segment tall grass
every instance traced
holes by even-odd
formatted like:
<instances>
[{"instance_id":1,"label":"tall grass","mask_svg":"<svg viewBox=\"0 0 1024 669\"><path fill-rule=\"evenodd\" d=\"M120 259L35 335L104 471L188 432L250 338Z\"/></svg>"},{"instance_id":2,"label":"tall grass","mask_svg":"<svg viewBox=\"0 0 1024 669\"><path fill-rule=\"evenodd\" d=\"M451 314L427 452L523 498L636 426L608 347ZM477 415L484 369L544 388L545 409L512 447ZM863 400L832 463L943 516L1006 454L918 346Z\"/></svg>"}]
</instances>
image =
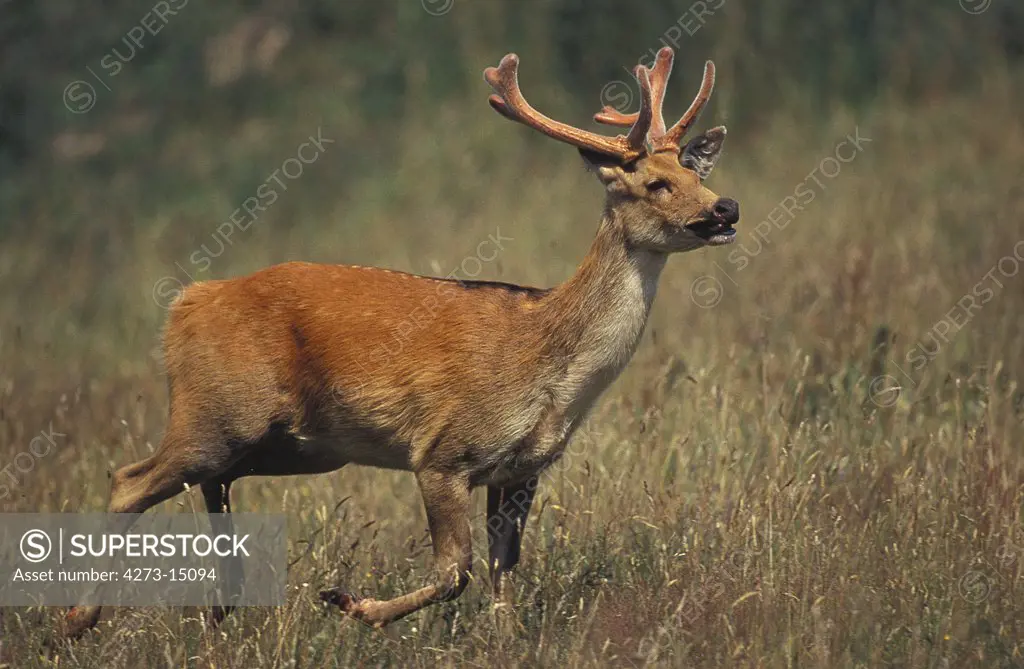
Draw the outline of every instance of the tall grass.
<instances>
[{"instance_id":1,"label":"tall grass","mask_svg":"<svg viewBox=\"0 0 1024 669\"><path fill-rule=\"evenodd\" d=\"M436 606L377 633L320 608L315 592L338 582L367 595L389 596L422 583L431 564L424 514L410 475L352 467L321 477L245 480L234 488L236 510L288 513L295 559L286 607L244 610L213 634L204 633L196 610L112 609L97 631L75 646L45 644L61 612L48 609L5 609L0 660L13 667L494 666L1018 667L1024 665L1023 396L1018 384L1024 370L1024 270L1010 272L1015 245L1024 239L1022 73L1010 66L980 70L956 92L909 101L899 88L883 86L866 102L823 106L814 94L765 95L756 116L745 117L723 101L704 121L734 120L724 156L708 186L741 202L740 238L732 247L694 252L670 260L641 349L538 492L510 607L495 607L481 579L455 603ZM17 210L0 251L0 468L9 464L49 424L66 437L12 482L3 512L100 510L106 505L109 471L146 455L160 441L167 402L156 343L163 317L158 280L233 276L286 258L373 264L422 273L448 275L495 229L512 239L478 277L547 285L566 279L586 251L601 209L601 189L570 149L543 140L489 112L478 87L374 123L347 112L347 97L364 83L341 80L337 91L297 84L288 104L238 123L181 123L107 162L103 155L18 176ZM189 258L274 169L320 126L337 141L203 272ZM595 104L572 103L524 48L523 86L539 106L579 118ZM825 162L849 134L869 139L848 163ZM781 219L776 209L803 183L815 198ZM483 574L483 499L476 499L476 574ZM163 504L158 510L190 512L203 504L193 492ZM981 306L957 310L980 282L993 293ZM305 52L286 63L292 76L317 70ZM727 72L720 72L719 96L735 93Z\"/></svg>"}]
</instances>

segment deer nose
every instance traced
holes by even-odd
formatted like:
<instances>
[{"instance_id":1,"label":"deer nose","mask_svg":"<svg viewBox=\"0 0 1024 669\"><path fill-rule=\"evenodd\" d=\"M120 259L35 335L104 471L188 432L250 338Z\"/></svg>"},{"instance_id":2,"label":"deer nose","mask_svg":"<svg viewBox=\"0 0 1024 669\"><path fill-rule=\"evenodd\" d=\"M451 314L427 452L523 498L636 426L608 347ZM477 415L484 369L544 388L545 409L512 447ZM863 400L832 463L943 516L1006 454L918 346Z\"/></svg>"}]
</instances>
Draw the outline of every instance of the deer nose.
<instances>
[{"instance_id":1,"label":"deer nose","mask_svg":"<svg viewBox=\"0 0 1024 669\"><path fill-rule=\"evenodd\" d=\"M739 204L736 200L729 198L719 198L713 207L712 211L715 219L723 223L731 225L739 221Z\"/></svg>"}]
</instances>

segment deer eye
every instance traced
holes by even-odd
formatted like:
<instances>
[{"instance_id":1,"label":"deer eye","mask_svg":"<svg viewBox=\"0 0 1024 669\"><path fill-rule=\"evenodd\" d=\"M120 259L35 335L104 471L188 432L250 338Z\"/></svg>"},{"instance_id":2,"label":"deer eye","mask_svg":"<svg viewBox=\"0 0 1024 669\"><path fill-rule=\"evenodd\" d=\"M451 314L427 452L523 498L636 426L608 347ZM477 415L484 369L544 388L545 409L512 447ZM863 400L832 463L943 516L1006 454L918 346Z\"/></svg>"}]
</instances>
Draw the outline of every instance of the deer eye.
<instances>
[{"instance_id":1,"label":"deer eye","mask_svg":"<svg viewBox=\"0 0 1024 669\"><path fill-rule=\"evenodd\" d=\"M671 185L667 180L661 179L656 179L646 184L647 191L653 193L662 191L671 192Z\"/></svg>"}]
</instances>

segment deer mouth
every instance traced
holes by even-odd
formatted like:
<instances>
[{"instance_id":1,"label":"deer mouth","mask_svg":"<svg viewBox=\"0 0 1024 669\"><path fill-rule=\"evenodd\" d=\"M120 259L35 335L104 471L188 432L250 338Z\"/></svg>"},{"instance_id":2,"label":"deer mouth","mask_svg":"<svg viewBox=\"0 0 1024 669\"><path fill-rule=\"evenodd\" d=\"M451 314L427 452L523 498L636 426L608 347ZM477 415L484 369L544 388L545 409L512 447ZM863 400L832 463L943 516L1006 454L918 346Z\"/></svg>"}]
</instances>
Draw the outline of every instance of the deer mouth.
<instances>
[{"instance_id":1,"label":"deer mouth","mask_svg":"<svg viewBox=\"0 0 1024 669\"><path fill-rule=\"evenodd\" d=\"M709 245L721 245L731 243L735 240L736 229L730 224L714 220L703 220L694 223L688 224L687 228Z\"/></svg>"}]
</instances>

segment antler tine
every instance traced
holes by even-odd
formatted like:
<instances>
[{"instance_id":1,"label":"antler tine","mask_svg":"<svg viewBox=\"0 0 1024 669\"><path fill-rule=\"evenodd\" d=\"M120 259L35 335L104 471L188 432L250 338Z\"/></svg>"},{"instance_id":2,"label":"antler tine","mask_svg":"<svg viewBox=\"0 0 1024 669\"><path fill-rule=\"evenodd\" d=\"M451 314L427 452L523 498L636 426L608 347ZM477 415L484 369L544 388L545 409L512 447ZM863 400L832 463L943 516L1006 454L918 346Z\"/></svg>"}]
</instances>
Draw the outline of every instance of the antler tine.
<instances>
[{"instance_id":1,"label":"antler tine","mask_svg":"<svg viewBox=\"0 0 1024 669\"><path fill-rule=\"evenodd\" d=\"M623 127L630 127L638 117L638 112L628 113L621 112L609 105L605 105L599 112L595 113L593 118L597 123L614 126Z\"/></svg>"},{"instance_id":2,"label":"antler tine","mask_svg":"<svg viewBox=\"0 0 1024 669\"><path fill-rule=\"evenodd\" d=\"M690 128L698 119L709 99L713 90L715 81L715 67L712 61L708 60L705 64L704 74L701 86L695 98L688 109L679 120L665 134L663 140L659 142L659 147L679 147L682 138Z\"/></svg>"},{"instance_id":3,"label":"antler tine","mask_svg":"<svg viewBox=\"0 0 1024 669\"><path fill-rule=\"evenodd\" d=\"M681 139L698 119L712 92L715 80L715 68L712 61L706 62L701 88L687 111L673 127L666 132L661 110L668 79L672 66L672 51L668 46L659 51L652 79L652 101L655 111L650 133L652 148L656 151L670 150L681 151ZM593 117L599 123L618 126L629 126L638 118L638 113L624 114L609 106L605 107Z\"/></svg>"},{"instance_id":4,"label":"antler tine","mask_svg":"<svg viewBox=\"0 0 1024 669\"><path fill-rule=\"evenodd\" d=\"M637 159L645 150L645 139L651 123L651 85L645 69L643 73L639 73L642 102L641 111L627 136L609 137L577 128L554 120L540 113L527 102L519 87L517 73L519 57L511 52L503 58L497 68L491 67L484 70L484 78L497 94L491 95L488 100L491 106L505 117L533 128L552 138L580 148L594 151L619 158L625 162Z\"/></svg>"},{"instance_id":5,"label":"antler tine","mask_svg":"<svg viewBox=\"0 0 1024 669\"><path fill-rule=\"evenodd\" d=\"M672 49L666 46L657 53L655 63L651 71L652 109L652 121L649 134L652 139L657 138L665 134L665 124L662 109L667 83L672 70L674 55ZM602 124L627 127L633 125L638 117L638 113L623 113L606 104L594 117L595 121Z\"/></svg>"},{"instance_id":6,"label":"antler tine","mask_svg":"<svg viewBox=\"0 0 1024 669\"><path fill-rule=\"evenodd\" d=\"M647 138L655 121L661 119L660 108L654 105L654 93L649 70L644 65L638 65L634 70L634 75L639 83L641 94L641 107L627 137L628 144L632 147L637 147L642 151L646 149Z\"/></svg>"}]
</instances>

